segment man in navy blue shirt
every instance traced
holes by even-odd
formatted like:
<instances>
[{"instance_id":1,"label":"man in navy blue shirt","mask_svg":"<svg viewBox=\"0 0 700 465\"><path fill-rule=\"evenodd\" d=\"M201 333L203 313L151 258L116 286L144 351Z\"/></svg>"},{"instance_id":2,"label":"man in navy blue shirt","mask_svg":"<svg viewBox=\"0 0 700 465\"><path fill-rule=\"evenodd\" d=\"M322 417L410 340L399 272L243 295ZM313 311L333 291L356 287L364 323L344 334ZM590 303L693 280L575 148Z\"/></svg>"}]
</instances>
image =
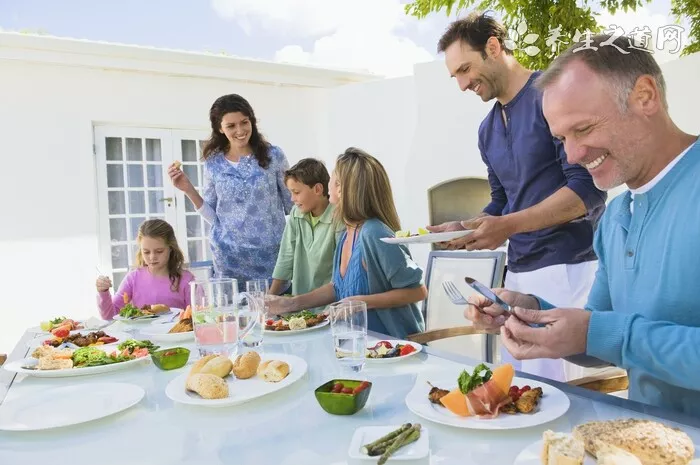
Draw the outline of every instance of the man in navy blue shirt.
<instances>
[{"instance_id":1,"label":"man in navy blue shirt","mask_svg":"<svg viewBox=\"0 0 700 465\"><path fill-rule=\"evenodd\" d=\"M485 14L473 13L449 25L439 42L438 50L445 53L446 66L462 91L473 90L484 102L496 100L492 109L480 125L478 142L482 159L486 165L491 192L491 201L477 217L461 222L452 222L428 228L435 232L473 228L473 233L446 244L449 249L464 248L468 250L495 249L508 240L508 271L505 284L507 289L541 296L560 307L579 307L584 304L593 282L597 264L592 244L595 229L605 207L606 194L595 187L590 175L583 166L568 164L562 143L553 137L542 110L542 93L532 85L538 74L521 66L506 45L507 31L500 23ZM582 369L560 360L545 359L517 362L503 349L501 359L512 363L520 370L562 381L582 375Z\"/></svg>"}]
</instances>

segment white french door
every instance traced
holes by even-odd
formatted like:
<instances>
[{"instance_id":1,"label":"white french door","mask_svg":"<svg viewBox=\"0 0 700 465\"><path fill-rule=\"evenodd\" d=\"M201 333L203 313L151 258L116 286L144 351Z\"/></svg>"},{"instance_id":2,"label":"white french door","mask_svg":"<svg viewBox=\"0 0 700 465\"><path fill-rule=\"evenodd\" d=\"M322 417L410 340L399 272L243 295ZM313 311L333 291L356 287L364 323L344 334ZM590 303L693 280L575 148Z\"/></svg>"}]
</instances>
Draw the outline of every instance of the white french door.
<instances>
[{"instance_id":1,"label":"white french door","mask_svg":"<svg viewBox=\"0 0 700 465\"><path fill-rule=\"evenodd\" d=\"M167 168L175 160L182 161L182 168L200 192L202 186L201 141L207 136L206 132L130 127L96 126L94 130L97 177L97 191L99 210L99 246L100 272L112 276L115 289L135 262L138 227L145 219L162 218L173 226L179 244L187 262L210 260L211 256L207 240L209 227L197 213L189 200L179 191L173 187L167 174Z\"/></svg>"}]
</instances>

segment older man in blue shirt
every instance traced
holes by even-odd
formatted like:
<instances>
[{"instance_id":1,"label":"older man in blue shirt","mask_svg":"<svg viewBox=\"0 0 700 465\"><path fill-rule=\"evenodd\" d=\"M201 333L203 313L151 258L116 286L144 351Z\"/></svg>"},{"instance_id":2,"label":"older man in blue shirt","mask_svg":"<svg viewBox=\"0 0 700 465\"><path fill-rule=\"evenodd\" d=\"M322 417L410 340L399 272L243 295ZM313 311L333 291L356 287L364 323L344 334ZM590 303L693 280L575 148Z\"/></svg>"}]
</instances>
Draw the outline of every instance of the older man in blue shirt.
<instances>
[{"instance_id":1,"label":"older man in blue shirt","mask_svg":"<svg viewBox=\"0 0 700 465\"><path fill-rule=\"evenodd\" d=\"M542 110L542 93L532 85L541 72L533 72L521 66L505 46L506 29L491 17L476 12L451 24L440 40L438 50L445 53L446 66L463 91L472 90L484 101L496 100L492 109L479 127L479 149L487 169L492 198L479 217L462 222L453 222L428 228L435 232L462 229L476 229L473 233L448 244L448 248L495 249L508 239L508 269L505 285L509 290L541 295L560 306L582 306L587 297L596 270L596 258L592 244L594 231L605 206L606 194L594 186L590 174L581 166L567 163L563 144L553 137ZM574 368L560 360L530 360L520 364L502 350L502 359L512 363L520 370L562 381L583 375L583 370Z\"/></svg>"},{"instance_id":2,"label":"older man in blue shirt","mask_svg":"<svg viewBox=\"0 0 700 465\"><path fill-rule=\"evenodd\" d=\"M552 131L565 144L570 161L585 166L602 189L611 189L625 183L629 190L613 199L601 220L593 242L600 261L595 281L585 308L556 309L544 299L506 291L497 291L506 302L516 306L515 317L508 317L502 332L504 344L516 358L563 357L585 355L627 369L629 378L629 398L698 417L700 410L700 316L697 287L700 256L700 210L693 200L700 197L700 144L697 136L686 133L675 124L668 113L664 78L651 53L633 48L627 38L601 35L573 45L558 57L540 79L537 85L544 89L544 109L552 124ZM472 298L474 306L467 310L467 316L480 326L494 326L481 317L477 307L492 317L502 315L503 310L484 299Z\"/></svg>"}]
</instances>

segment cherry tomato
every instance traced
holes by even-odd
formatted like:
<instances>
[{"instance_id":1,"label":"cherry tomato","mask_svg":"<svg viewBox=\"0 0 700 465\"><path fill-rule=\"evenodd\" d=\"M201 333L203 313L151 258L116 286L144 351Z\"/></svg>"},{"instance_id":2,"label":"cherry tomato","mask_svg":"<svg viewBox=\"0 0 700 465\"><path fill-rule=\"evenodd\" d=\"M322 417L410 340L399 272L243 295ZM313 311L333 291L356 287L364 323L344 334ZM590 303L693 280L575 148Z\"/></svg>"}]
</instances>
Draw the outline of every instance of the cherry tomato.
<instances>
[{"instance_id":1,"label":"cherry tomato","mask_svg":"<svg viewBox=\"0 0 700 465\"><path fill-rule=\"evenodd\" d=\"M266 321L266 325L270 326L274 324L274 320L273 319L269 319L267 320Z\"/></svg>"},{"instance_id":2,"label":"cherry tomato","mask_svg":"<svg viewBox=\"0 0 700 465\"><path fill-rule=\"evenodd\" d=\"M391 343L387 341L380 341L372 348L375 349L375 350L382 346L386 347L388 349L392 349L393 347Z\"/></svg>"},{"instance_id":3,"label":"cherry tomato","mask_svg":"<svg viewBox=\"0 0 700 465\"><path fill-rule=\"evenodd\" d=\"M69 336L70 331L66 328L59 328L54 330L53 329L52 333L55 337L60 338L65 338Z\"/></svg>"},{"instance_id":4,"label":"cherry tomato","mask_svg":"<svg viewBox=\"0 0 700 465\"><path fill-rule=\"evenodd\" d=\"M341 391L342 393L347 394L352 394L353 392L353 390L352 389L348 387L344 387Z\"/></svg>"},{"instance_id":5,"label":"cherry tomato","mask_svg":"<svg viewBox=\"0 0 700 465\"><path fill-rule=\"evenodd\" d=\"M528 385L524 385L520 390L520 394L521 394L530 390L532 388Z\"/></svg>"},{"instance_id":6,"label":"cherry tomato","mask_svg":"<svg viewBox=\"0 0 700 465\"><path fill-rule=\"evenodd\" d=\"M342 383L335 383L332 388L331 392L335 393L339 393L342 391L344 387Z\"/></svg>"},{"instance_id":7,"label":"cherry tomato","mask_svg":"<svg viewBox=\"0 0 700 465\"><path fill-rule=\"evenodd\" d=\"M369 387L369 383L367 381L363 381L353 390L353 394L357 394L359 393L368 387Z\"/></svg>"}]
</instances>

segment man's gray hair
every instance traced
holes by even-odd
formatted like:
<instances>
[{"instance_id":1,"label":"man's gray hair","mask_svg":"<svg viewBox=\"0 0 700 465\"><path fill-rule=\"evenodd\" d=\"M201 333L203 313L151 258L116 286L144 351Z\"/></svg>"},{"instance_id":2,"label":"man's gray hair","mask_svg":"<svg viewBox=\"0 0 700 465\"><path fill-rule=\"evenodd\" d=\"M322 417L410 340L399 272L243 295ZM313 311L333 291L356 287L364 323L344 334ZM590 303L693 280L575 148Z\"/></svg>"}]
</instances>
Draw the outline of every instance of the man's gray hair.
<instances>
[{"instance_id":1,"label":"man's gray hair","mask_svg":"<svg viewBox=\"0 0 700 465\"><path fill-rule=\"evenodd\" d=\"M557 57L536 81L535 85L538 89L543 90L555 82L569 64L577 61L585 63L594 72L610 82L616 96L620 110L624 113L627 109L629 96L639 77L643 75L650 75L655 81L659 90L661 101L665 109L668 109L666 97L666 84L660 68L655 60L651 51L647 49L635 48L631 38L623 35L612 40L614 36L609 34L599 34L586 37L571 46Z\"/></svg>"}]
</instances>

